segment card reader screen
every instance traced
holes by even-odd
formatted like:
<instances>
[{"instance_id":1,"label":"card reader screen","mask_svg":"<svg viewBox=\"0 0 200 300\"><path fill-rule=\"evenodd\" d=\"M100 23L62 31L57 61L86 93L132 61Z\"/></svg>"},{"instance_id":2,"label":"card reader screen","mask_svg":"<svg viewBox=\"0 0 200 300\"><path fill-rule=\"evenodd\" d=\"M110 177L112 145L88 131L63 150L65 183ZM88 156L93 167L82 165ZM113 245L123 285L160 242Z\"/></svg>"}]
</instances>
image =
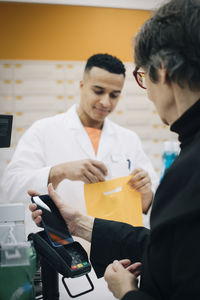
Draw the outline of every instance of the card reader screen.
<instances>
[{"instance_id":1,"label":"card reader screen","mask_svg":"<svg viewBox=\"0 0 200 300\"><path fill-rule=\"evenodd\" d=\"M0 148L8 147L10 146L11 132L12 128L12 124L13 116L11 115L0 115Z\"/></svg>"},{"instance_id":2,"label":"card reader screen","mask_svg":"<svg viewBox=\"0 0 200 300\"><path fill-rule=\"evenodd\" d=\"M32 197L32 201L36 203L39 209L42 209L42 223L45 230L50 240L53 244L55 246L59 246L68 244L72 242L73 242L73 240L68 230L67 226L60 213L56 206L53 202L49 195L43 195L41 196L36 196Z\"/></svg>"}]
</instances>

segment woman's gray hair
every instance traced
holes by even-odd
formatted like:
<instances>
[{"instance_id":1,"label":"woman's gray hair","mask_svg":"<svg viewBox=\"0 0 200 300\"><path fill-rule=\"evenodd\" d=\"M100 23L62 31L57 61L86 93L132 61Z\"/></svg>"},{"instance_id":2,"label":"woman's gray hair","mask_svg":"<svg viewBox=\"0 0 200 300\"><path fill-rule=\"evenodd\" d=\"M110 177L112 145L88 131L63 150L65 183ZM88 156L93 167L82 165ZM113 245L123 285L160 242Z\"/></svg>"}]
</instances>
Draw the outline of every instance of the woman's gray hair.
<instances>
[{"instance_id":1,"label":"woman's gray hair","mask_svg":"<svg viewBox=\"0 0 200 300\"><path fill-rule=\"evenodd\" d=\"M182 87L187 83L191 90L200 90L200 0L171 0L157 11L152 18L151 18L144 24L135 38L135 60L136 66L145 68L153 82L157 82L157 69L162 66L167 70L167 79L176 83Z\"/></svg>"}]
</instances>

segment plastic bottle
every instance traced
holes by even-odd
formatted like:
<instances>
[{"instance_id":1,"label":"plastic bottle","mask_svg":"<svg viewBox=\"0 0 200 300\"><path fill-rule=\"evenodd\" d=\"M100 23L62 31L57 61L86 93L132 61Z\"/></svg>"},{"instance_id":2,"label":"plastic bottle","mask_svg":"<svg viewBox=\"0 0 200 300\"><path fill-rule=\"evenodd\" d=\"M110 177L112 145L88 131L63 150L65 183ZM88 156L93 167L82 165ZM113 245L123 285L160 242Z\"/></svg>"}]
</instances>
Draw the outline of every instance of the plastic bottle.
<instances>
[{"instance_id":1,"label":"plastic bottle","mask_svg":"<svg viewBox=\"0 0 200 300\"><path fill-rule=\"evenodd\" d=\"M165 173L167 168L169 168L176 157L178 156L179 152L179 143L177 142L165 141L163 147L162 163L161 176L161 181Z\"/></svg>"}]
</instances>

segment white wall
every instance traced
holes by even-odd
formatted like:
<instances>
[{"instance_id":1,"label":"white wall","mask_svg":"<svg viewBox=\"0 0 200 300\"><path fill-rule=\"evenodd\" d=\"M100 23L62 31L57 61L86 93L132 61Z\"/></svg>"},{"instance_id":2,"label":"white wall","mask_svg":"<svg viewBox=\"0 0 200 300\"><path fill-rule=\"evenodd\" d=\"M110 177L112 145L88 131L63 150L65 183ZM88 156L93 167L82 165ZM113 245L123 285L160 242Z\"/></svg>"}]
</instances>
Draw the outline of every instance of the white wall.
<instances>
[{"instance_id":1,"label":"white wall","mask_svg":"<svg viewBox=\"0 0 200 300\"><path fill-rule=\"evenodd\" d=\"M79 6L87 6L106 7L119 8L132 9L151 10L156 8L161 5L160 4L164 2L166 0L1 0L1 2L18 2L35 3L56 4L68 5Z\"/></svg>"}]
</instances>

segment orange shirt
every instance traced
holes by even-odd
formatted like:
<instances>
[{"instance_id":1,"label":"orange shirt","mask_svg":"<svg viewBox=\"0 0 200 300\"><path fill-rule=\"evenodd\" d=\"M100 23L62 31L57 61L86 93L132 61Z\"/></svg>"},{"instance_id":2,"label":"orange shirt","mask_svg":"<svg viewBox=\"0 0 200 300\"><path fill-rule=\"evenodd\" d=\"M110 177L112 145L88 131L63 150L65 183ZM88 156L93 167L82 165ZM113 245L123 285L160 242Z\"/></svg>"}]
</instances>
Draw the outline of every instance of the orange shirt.
<instances>
[{"instance_id":1,"label":"orange shirt","mask_svg":"<svg viewBox=\"0 0 200 300\"><path fill-rule=\"evenodd\" d=\"M84 127L90 139L93 146L93 147L95 154L96 155L97 155L99 142L100 140L102 130L100 129L88 127Z\"/></svg>"}]
</instances>

